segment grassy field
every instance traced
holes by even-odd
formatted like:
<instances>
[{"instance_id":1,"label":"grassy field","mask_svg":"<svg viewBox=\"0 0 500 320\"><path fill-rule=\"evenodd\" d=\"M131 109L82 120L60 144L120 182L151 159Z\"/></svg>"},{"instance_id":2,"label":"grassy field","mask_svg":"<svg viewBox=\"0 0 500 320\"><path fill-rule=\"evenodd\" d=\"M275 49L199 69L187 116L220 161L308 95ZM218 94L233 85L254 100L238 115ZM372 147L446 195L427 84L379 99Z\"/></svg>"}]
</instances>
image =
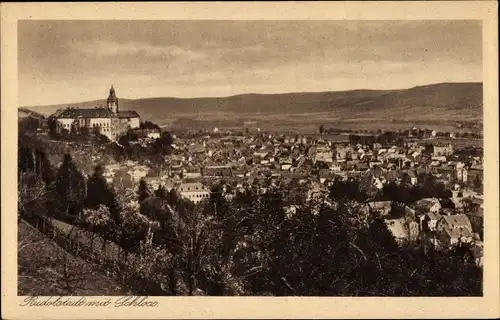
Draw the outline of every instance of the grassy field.
<instances>
[{"instance_id":1,"label":"grassy field","mask_svg":"<svg viewBox=\"0 0 500 320\"><path fill-rule=\"evenodd\" d=\"M74 295L120 295L125 294L115 281L109 278L104 274L98 271L90 264L68 253L49 239L43 236L40 232L23 220L18 225L18 294L23 296Z\"/></svg>"},{"instance_id":2,"label":"grassy field","mask_svg":"<svg viewBox=\"0 0 500 320\"><path fill-rule=\"evenodd\" d=\"M337 113L313 113L311 114L294 114L230 115L226 114L226 116L185 114L178 118L171 118L165 119L159 118L154 121L165 129L174 131L188 129L196 130L201 129L212 129L216 127L220 129L235 129L244 130L244 121L254 121L254 126L266 131L277 132L293 131L302 134L311 134L317 132L321 124L326 128L332 128L342 130L362 130L375 131L380 130L384 131L391 130L395 131L409 129L413 127L424 129L429 129L444 132L474 132L470 129L460 129L454 126L454 124L448 121L436 121L416 119L414 121L406 120L390 120L373 117L347 118L341 118Z\"/></svg>"},{"instance_id":3,"label":"grassy field","mask_svg":"<svg viewBox=\"0 0 500 320\"><path fill-rule=\"evenodd\" d=\"M436 139L431 140L432 143L439 144L446 144L451 143L454 147L455 148L478 147L484 147L483 143L484 143L483 139L463 139L459 138L455 139L438 138Z\"/></svg>"}]
</instances>

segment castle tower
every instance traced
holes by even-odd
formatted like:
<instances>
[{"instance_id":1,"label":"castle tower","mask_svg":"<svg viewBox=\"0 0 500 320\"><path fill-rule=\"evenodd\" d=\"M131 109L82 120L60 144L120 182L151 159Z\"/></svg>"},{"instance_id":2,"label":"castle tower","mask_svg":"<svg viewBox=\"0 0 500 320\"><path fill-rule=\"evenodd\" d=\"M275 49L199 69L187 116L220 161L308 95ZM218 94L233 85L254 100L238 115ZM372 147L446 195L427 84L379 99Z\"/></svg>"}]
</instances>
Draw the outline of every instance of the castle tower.
<instances>
[{"instance_id":1,"label":"castle tower","mask_svg":"<svg viewBox=\"0 0 500 320\"><path fill-rule=\"evenodd\" d=\"M107 106L114 114L118 113L118 100L116 96L114 87L112 85L109 92L109 96L107 100Z\"/></svg>"}]
</instances>

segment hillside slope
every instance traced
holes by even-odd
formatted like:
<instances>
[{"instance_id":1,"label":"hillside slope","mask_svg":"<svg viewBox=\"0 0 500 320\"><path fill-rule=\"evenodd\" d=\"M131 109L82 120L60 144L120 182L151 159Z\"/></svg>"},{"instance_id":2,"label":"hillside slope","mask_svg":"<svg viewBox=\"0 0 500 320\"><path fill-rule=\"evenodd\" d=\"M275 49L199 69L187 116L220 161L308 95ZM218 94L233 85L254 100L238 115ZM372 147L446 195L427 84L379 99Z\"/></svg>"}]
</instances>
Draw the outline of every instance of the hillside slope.
<instances>
[{"instance_id":1,"label":"hillside slope","mask_svg":"<svg viewBox=\"0 0 500 320\"><path fill-rule=\"evenodd\" d=\"M202 118L209 115L227 117L250 117L254 115L277 115L312 114L325 113L332 117L340 119L375 119L392 120L396 119L443 120L482 120L482 83L443 83L400 90L383 91L379 90L356 90L337 92L290 93L278 94L247 94L217 98L192 98L188 99L172 98L120 99L120 109L125 110L135 110L145 119L155 120L159 122L166 119L174 119L185 116L197 116ZM64 105L34 106L26 108L48 115L60 108L70 107L93 107L106 104L105 99Z\"/></svg>"}]
</instances>

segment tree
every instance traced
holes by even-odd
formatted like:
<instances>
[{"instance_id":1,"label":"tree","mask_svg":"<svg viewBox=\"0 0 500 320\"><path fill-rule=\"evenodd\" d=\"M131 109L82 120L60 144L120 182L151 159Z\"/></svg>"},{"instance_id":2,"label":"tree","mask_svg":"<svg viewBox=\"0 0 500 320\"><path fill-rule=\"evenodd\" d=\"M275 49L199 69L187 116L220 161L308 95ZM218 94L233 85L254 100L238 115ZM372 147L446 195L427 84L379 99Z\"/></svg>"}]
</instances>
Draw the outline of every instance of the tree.
<instances>
[{"instance_id":1,"label":"tree","mask_svg":"<svg viewBox=\"0 0 500 320\"><path fill-rule=\"evenodd\" d=\"M155 140L153 144L153 149L155 153L158 153L163 155L170 154L171 150L171 146L173 143L173 139L172 135L168 132L163 132L160 138Z\"/></svg>"},{"instance_id":2,"label":"tree","mask_svg":"<svg viewBox=\"0 0 500 320\"><path fill-rule=\"evenodd\" d=\"M165 199L167 198L167 194L165 188L161 185L160 184L158 188L155 192L155 196L159 198Z\"/></svg>"},{"instance_id":3,"label":"tree","mask_svg":"<svg viewBox=\"0 0 500 320\"><path fill-rule=\"evenodd\" d=\"M342 199L344 202L354 200L361 202L366 200L368 197L366 193L360 189L359 183L355 181L343 181L339 179L335 179L332 184L330 188L330 197L338 200Z\"/></svg>"},{"instance_id":4,"label":"tree","mask_svg":"<svg viewBox=\"0 0 500 320\"><path fill-rule=\"evenodd\" d=\"M478 175L474 178L473 182L473 186L477 189L482 190L483 184L479 176Z\"/></svg>"},{"instance_id":5,"label":"tree","mask_svg":"<svg viewBox=\"0 0 500 320\"><path fill-rule=\"evenodd\" d=\"M92 132L90 135L92 143L99 146L101 145L105 145L111 142L111 141L107 136L102 134L99 132Z\"/></svg>"},{"instance_id":6,"label":"tree","mask_svg":"<svg viewBox=\"0 0 500 320\"><path fill-rule=\"evenodd\" d=\"M59 128L59 124L58 123L57 118L51 115L51 116L47 118L47 125L50 139L56 139L60 138Z\"/></svg>"},{"instance_id":7,"label":"tree","mask_svg":"<svg viewBox=\"0 0 500 320\"><path fill-rule=\"evenodd\" d=\"M18 154L18 168L21 172L34 171L35 169L35 162L33 149L29 147L25 146L23 146L21 141L21 143L19 143Z\"/></svg>"},{"instance_id":8,"label":"tree","mask_svg":"<svg viewBox=\"0 0 500 320\"><path fill-rule=\"evenodd\" d=\"M42 120L32 116L28 116L19 120L18 127L19 133L22 134L32 134L36 133L39 128L42 128L43 124Z\"/></svg>"},{"instance_id":9,"label":"tree","mask_svg":"<svg viewBox=\"0 0 500 320\"><path fill-rule=\"evenodd\" d=\"M109 187L105 178L103 175L103 167L99 164L95 169L93 175L88 179L87 186L87 196L85 200L85 206L90 209L95 209L102 205L106 206L109 210L112 218L118 225L120 222L120 207L117 201L115 193L113 189Z\"/></svg>"},{"instance_id":10,"label":"tree","mask_svg":"<svg viewBox=\"0 0 500 320\"><path fill-rule=\"evenodd\" d=\"M70 127L70 131L69 133L71 138L74 138L78 136L78 130L79 128L78 123L76 120L72 122Z\"/></svg>"},{"instance_id":11,"label":"tree","mask_svg":"<svg viewBox=\"0 0 500 320\"><path fill-rule=\"evenodd\" d=\"M20 172L18 186L18 219L25 215L31 216L33 213L42 214L46 212L46 207L45 202L47 198L47 189L42 179L32 172Z\"/></svg>"},{"instance_id":12,"label":"tree","mask_svg":"<svg viewBox=\"0 0 500 320\"><path fill-rule=\"evenodd\" d=\"M123 193L132 188L133 186L133 181L131 175L125 170L120 170L115 173L113 180L113 183L118 193Z\"/></svg>"},{"instance_id":13,"label":"tree","mask_svg":"<svg viewBox=\"0 0 500 320\"><path fill-rule=\"evenodd\" d=\"M158 125L150 121L146 121L148 120L145 121L140 123L140 129L152 129L160 131L161 129Z\"/></svg>"},{"instance_id":14,"label":"tree","mask_svg":"<svg viewBox=\"0 0 500 320\"><path fill-rule=\"evenodd\" d=\"M138 137L136 133L132 130L128 130L127 132L118 139L118 143L123 146L129 146L131 141L132 142L138 141Z\"/></svg>"},{"instance_id":15,"label":"tree","mask_svg":"<svg viewBox=\"0 0 500 320\"><path fill-rule=\"evenodd\" d=\"M90 246L91 250L94 250L94 242L96 234L100 234L102 236L104 241L110 240L115 237L116 229L115 223L112 218L110 213L109 208L102 204L100 204L94 209L83 209L82 216L80 220L82 225L90 232ZM105 243L103 243L103 248L105 247Z\"/></svg>"},{"instance_id":16,"label":"tree","mask_svg":"<svg viewBox=\"0 0 500 320\"><path fill-rule=\"evenodd\" d=\"M54 170L47 157L45 152L43 151L37 151L36 154L37 170L37 174L39 174L46 185L50 185L54 182L55 176Z\"/></svg>"},{"instance_id":17,"label":"tree","mask_svg":"<svg viewBox=\"0 0 500 320\"><path fill-rule=\"evenodd\" d=\"M139 182L138 191L137 190L138 198L138 202L141 203L150 197L151 195L149 188L146 181L143 179L142 178Z\"/></svg>"},{"instance_id":18,"label":"tree","mask_svg":"<svg viewBox=\"0 0 500 320\"><path fill-rule=\"evenodd\" d=\"M117 242L124 251L124 258L126 262L130 253L134 251L140 253L141 245L145 241L149 243L152 241L153 234L160 226L159 222L149 219L145 216L137 212L135 207L129 206L125 206L121 212L121 220L118 225L116 238Z\"/></svg>"},{"instance_id":19,"label":"tree","mask_svg":"<svg viewBox=\"0 0 500 320\"><path fill-rule=\"evenodd\" d=\"M63 162L59 168L56 178L55 187L56 194L58 198L59 210L68 214L77 214L81 209L86 193L85 179L74 163L70 154L65 154L64 157Z\"/></svg>"}]
</instances>

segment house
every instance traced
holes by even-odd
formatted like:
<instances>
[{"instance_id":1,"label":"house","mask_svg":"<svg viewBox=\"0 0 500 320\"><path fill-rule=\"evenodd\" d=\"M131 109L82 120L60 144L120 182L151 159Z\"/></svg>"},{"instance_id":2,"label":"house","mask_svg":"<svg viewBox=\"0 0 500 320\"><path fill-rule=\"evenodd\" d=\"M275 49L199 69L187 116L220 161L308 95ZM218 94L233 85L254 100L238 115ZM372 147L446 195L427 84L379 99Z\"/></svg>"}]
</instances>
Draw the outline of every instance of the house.
<instances>
[{"instance_id":1,"label":"house","mask_svg":"<svg viewBox=\"0 0 500 320\"><path fill-rule=\"evenodd\" d=\"M336 152L336 159L339 160L346 160L346 158L351 158L351 155L353 152L354 151L352 147L337 147Z\"/></svg>"},{"instance_id":2,"label":"house","mask_svg":"<svg viewBox=\"0 0 500 320\"><path fill-rule=\"evenodd\" d=\"M280 169L284 171L288 171L292 168L292 164L290 163L280 163Z\"/></svg>"},{"instance_id":3,"label":"house","mask_svg":"<svg viewBox=\"0 0 500 320\"><path fill-rule=\"evenodd\" d=\"M144 179L148 185L153 189L151 190L157 190L161 183L160 179L156 177L146 177Z\"/></svg>"},{"instance_id":4,"label":"house","mask_svg":"<svg viewBox=\"0 0 500 320\"><path fill-rule=\"evenodd\" d=\"M194 169L189 169L184 171L183 172L183 177L187 179L197 179L202 177L201 172L193 170Z\"/></svg>"},{"instance_id":5,"label":"house","mask_svg":"<svg viewBox=\"0 0 500 320\"><path fill-rule=\"evenodd\" d=\"M217 178L224 177L232 177L233 175L231 167L226 165L221 165L223 166L206 166L203 168L201 173L203 177L219 177Z\"/></svg>"},{"instance_id":6,"label":"house","mask_svg":"<svg viewBox=\"0 0 500 320\"><path fill-rule=\"evenodd\" d=\"M408 220L407 223L409 231L409 240L413 241L417 239L419 235L420 231L419 223L413 220Z\"/></svg>"},{"instance_id":7,"label":"house","mask_svg":"<svg viewBox=\"0 0 500 320\"><path fill-rule=\"evenodd\" d=\"M370 161L369 163L369 167L371 168L378 167L383 165L383 162L381 161Z\"/></svg>"},{"instance_id":8,"label":"house","mask_svg":"<svg viewBox=\"0 0 500 320\"><path fill-rule=\"evenodd\" d=\"M91 130L106 136L111 140L117 140L119 136L131 129L140 128L140 117L138 113L132 110L124 111L120 111L114 87L111 86L106 107L84 108L79 108L69 107L63 110L59 110L53 115L60 127L69 131L73 129L85 127Z\"/></svg>"},{"instance_id":9,"label":"house","mask_svg":"<svg viewBox=\"0 0 500 320\"><path fill-rule=\"evenodd\" d=\"M340 165L338 164L332 164L331 163L330 168L331 171L336 173L341 171L342 169Z\"/></svg>"},{"instance_id":10,"label":"house","mask_svg":"<svg viewBox=\"0 0 500 320\"><path fill-rule=\"evenodd\" d=\"M417 216L416 211L413 209L407 206L405 206L404 209L404 216L407 217L416 218Z\"/></svg>"},{"instance_id":11,"label":"house","mask_svg":"<svg viewBox=\"0 0 500 320\"><path fill-rule=\"evenodd\" d=\"M381 215L388 215L390 212L392 207L391 205L391 201L372 201L374 202L369 202L364 205L362 211L366 214L377 213Z\"/></svg>"},{"instance_id":12,"label":"house","mask_svg":"<svg viewBox=\"0 0 500 320\"><path fill-rule=\"evenodd\" d=\"M442 216L439 220L437 224L436 229L438 233L440 241L444 247L450 247L460 242L463 243L467 243L472 241L472 228L469 218L464 214L457 214L459 215Z\"/></svg>"},{"instance_id":13,"label":"house","mask_svg":"<svg viewBox=\"0 0 500 320\"><path fill-rule=\"evenodd\" d=\"M316 164L318 162L328 163L332 163L333 161L331 152L317 152L314 157L314 164Z\"/></svg>"},{"instance_id":14,"label":"house","mask_svg":"<svg viewBox=\"0 0 500 320\"><path fill-rule=\"evenodd\" d=\"M209 198L210 192L208 188L200 183L197 182L193 183L184 183L178 186L176 190L180 195L182 197L189 200L195 204L200 202L205 199Z\"/></svg>"},{"instance_id":15,"label":"house","mask_svg":"<svg viewBox=\"0 0 500 320\"><path fill-rule=\"evenodd\" d=\"M158 131L150 131L147 135L148 138L153 139L159 139L160 137L160 132Z\"/></svg>"},{"instance_id":16,"label":"house","mask_svg":"<svg viewBox=\"0 0 500 320\"><path fill-rule=\"evenodd\" d=\"M445 229L438 233L438 238L440 242L442 247L449 248L454 246L460 243L469 243L472 239L472 234L465 229Z\"/></svg>"},{"instance_id":17,"label":"house","mask_svg":"<svg viewBox=\"0 0 500 320\"><path fill-rule=\"evenodd\" d=\"M437 213L441 209L441 205L439 199L435 198L425 198L418 200L415 204L415 210L418 212L426 213L427 212L432 212Z\"/></svg>"},{"instance_id":18,"label":"house","mask_svg":"<svg viewBox=\"0 0 500 320\"><path fill-rule=\"evenodd\" d=\"M205 153L206 149L204 144L196 143L194 144L190 144L192 145L187 146L187 149L190 154L201 154Z\"/></svg>"},{"instance_id":19,"label":"house","mask_svg":"<svg viewBox=\"0 0 500 320\"><path fill-rule=\"evenodd\" d=\"M415 170L412 170L408 172L409 178L410 176L410 181L411 185L416 185L418 181L418 179L417 174Z\"/></svg>"},{"instance_id":20,"label":"house","mask_svg":"<svg viewBox=\"0 0 500 320\"><path fill-rule=\"evenodd\" d=\"M263 159L267 156L269 152L268 151L264 151L260 150L262 151L255 151L253 155L258 158Z\"/></svg>"},{"instance_id":21,"label":"house","mask_svg":"<svg viewBox=\"0 0 500 320\"><path fill-rule=\"evenodd\" d=\"M430 231L436 231L438 221L440 220L442 216L439 213L430 211L426 213L425 213L423 218L422 229L427 232Z\"/></svg>"},{"instance_id":22,"label":"house","mask_svg":"<svg viewBox=\"0 0 500 320\"><path fill-rule=\"evenodd\" d=\"M460 229L466 229L470 232L472 232L472 227L470 221L466 215L464 214L458 214L456 215L442 216L440 220L438 221L437 228L438 231L442 230L446 228L453 229L459 228Z\"/></svg>"},{"instance_id":23,"label":"house","mask_svg":"<svg viewBox=\"0 0 500 320\"><path fill-rule=\"evenodd\" d=\"M432 156L431 159L433 161L437 161L441 163L445 163L447 162L447 158L444 156Z\"/></svg>"},{"instance_id":24,"label":"house","mask_svg":"<svg viewBox=\"0 0 500 320\"><path fill-rule=\"evenodd\" d=\"M135 166L129 172L133 180L134 181L136 182L145 177L146 177L149 171L149 168L145 166Z\"/></svg>"},{"instance_id":25,"label":"house","mask_svg":"<svg viewBox=\"0 0 500 320\"><path fill-rule=\"evenodd\" d=\"M448 156L453 155L454 151L453 146L450 144L446 145L434 145L433 148L433 155L436 156Z\"/></svg>"},{"instance_id":26,"label":"house","mask_svg":"<svg viewBox=\"0 0 500 320\"><path fill-rule=\"evenodd\" d=\"M463 183L467 182L468 178L468 171L464 163L460 162L459 161L456 165L456 177L459 182L463 182Z\"/></svg>"},{"instance_id":27,"label":"house","mask_svg":"<svg viewBox=\"0 0 500 320\"><path fill-rule=\"evenodd\" d=\"M140 128L138 128L134 129L134 131L137 135L139 138L143 138L156 139L160 138L161 134L160 129L158 128L153 128L148 125L148 127L144 127L142 124Z\"/></svg>"}]
</instances>

